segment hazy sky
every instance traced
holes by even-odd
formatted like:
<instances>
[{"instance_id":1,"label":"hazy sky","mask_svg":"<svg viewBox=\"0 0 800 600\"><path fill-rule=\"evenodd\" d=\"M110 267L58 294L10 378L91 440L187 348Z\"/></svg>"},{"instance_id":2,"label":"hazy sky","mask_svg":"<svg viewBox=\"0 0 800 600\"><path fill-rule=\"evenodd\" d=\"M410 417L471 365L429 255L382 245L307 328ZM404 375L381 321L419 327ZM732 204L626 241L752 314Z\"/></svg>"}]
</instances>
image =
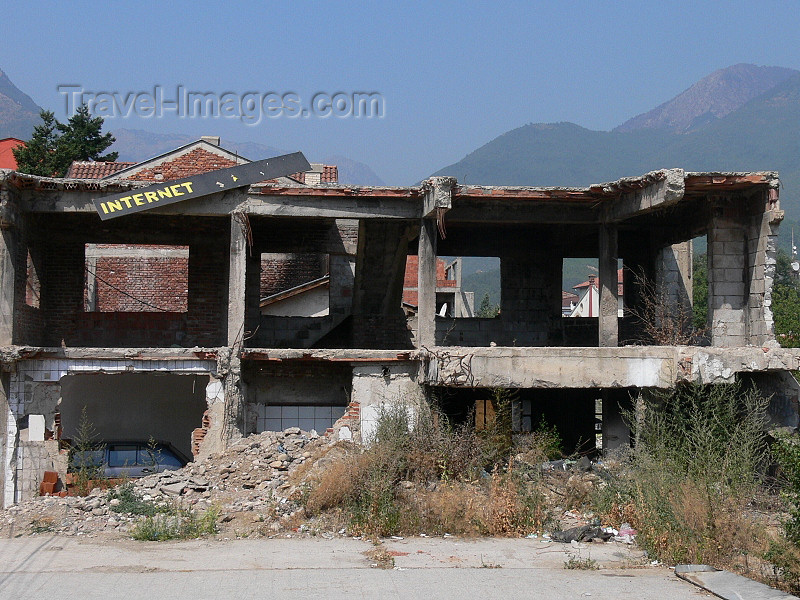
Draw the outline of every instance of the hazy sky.
<instances>
[{"instance_id":1,"label":"hazy sky","mask_svg":"<svg viewBox=\"0 0 800 600\"><path fill-rule=\"evenodd\" d=\"M201 135L219 135L226 141L256 141L290 151L301 150L313 161L337 153L369 164L388 184L410 184L453 162L502 133L530 122L571 121L592 129L608 129L673 97L710 72L740 62L800 68L800 2L615 2L425 3L373 1L369 3L245 2L132 2L118 8L116 2L6 2L0 22L0 68L40 105L65 118L66 96L58 93L58 85L75 85L92 92L153 93L153 85L161 85L165 99L175 98L179 85L186 91L243 94L247 92L292 94L306 107L316 93L378 92L386 110L381 118L295 117L285 114L248 126L240 118L176 117L167 109L164 117L108 117L106 127Z\"/></svg>"}]
</instances>

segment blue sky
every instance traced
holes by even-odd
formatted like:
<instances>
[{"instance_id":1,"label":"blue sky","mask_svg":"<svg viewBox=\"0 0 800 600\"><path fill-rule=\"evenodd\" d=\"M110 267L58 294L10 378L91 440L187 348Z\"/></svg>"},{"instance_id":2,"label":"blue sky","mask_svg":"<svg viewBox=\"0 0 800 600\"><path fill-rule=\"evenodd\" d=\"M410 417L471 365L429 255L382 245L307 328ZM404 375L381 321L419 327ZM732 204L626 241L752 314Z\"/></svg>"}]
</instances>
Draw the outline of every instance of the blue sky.
<instances>
[{"instance_id":1,"label":"blue sky","mask_svg":"<svg viewBox=\"0 0 800 600\"><path fill-rule=\"evenodd\" d=\"M313 161L337 153L368 164L389 184L410 184L455 161L504 132L530 122L571 121L593 129L608 129L673 97L710 72L739 62L800 68L800 4L793 2L614 2L426 3L375 1L368 3L248 2L234 3L172 2L99 3L93 2L7 2L0 25L0 68L40 105L65 118L65 96L58 93L58 85L75 84L88 91L125 93L147 91L159 83L168 95L181 84L186 90L209 92L293 92L305 103L317 93L367 91L381 93L385 103L384 117L368 119L326 117L265 119L254 127L234 118L108 118L107 127L199 135L219 135L225 140L258 142L291 151L302 150Z\"/></svg>"}]
</instances>

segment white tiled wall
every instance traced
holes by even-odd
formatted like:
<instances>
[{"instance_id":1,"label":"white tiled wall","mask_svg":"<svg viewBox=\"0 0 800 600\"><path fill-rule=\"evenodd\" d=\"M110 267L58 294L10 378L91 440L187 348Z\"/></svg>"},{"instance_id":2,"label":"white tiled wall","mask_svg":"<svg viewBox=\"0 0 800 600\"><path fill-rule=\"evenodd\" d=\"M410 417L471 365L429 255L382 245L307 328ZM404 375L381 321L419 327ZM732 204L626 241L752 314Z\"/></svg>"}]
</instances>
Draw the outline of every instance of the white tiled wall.
<instances>
[{"instance_id":1,"label":"white tiled wall","mask_svg":"<svg viewBox=\"0 0 800 600\"><path fill-rule=\"evenodd\" d=\"M346 406L275 405L258 404L257 409L257 431L281 431L289 427L299 427L304 431L314 430L321 434L345 413Z\"/></svg>"},{"instance_id":2,"label":"white tiled wall","mask_svg":"<svg viewBox=\"0 0 800 600\"><path fill-rule=\"evenodd\" d=\"M14 440L17 433L17 419L25 414L25 403L32 401L33 383L50 382L56 383L65 375L80 373L158 372L181 373L215 373L217 361L194 359L162 360L137 360L133 359L115 360L85 359L43 359L39 360L25 360L17 362L17 370L10 375L9 411L6 416L6 440ZM7 506L18 500L15 496L14 475L17 466L14 457L14 448L12 444L6 444L6 456L0 458L0 467L5 470L5 490L2 490L2 504ZM218 396L222 395L221 383L212 381L213 390L207 392Z\"/></svg>"}]
</instances>

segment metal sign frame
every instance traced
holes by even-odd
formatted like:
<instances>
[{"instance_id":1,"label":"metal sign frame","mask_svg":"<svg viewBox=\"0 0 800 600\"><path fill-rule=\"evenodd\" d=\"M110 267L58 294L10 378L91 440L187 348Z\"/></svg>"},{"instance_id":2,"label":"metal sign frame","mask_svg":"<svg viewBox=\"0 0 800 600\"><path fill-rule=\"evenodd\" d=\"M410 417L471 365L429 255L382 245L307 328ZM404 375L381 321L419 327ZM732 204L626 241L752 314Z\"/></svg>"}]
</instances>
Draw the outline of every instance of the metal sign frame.
<instances>
[{"instance_id":1,"label":"metal sign frame","mask_svg":"<svg viewBox=\"0 0 800 600\"><path fill-rule=\"evenodd\" d=\"M247 186L259 182L310 170L311 166L301 152L297 152L226 168L145 187L132 189L123 193L93 199L94 205L101 219L106 220L204 196L223 191Z\"/></svg>"}]
</instances>

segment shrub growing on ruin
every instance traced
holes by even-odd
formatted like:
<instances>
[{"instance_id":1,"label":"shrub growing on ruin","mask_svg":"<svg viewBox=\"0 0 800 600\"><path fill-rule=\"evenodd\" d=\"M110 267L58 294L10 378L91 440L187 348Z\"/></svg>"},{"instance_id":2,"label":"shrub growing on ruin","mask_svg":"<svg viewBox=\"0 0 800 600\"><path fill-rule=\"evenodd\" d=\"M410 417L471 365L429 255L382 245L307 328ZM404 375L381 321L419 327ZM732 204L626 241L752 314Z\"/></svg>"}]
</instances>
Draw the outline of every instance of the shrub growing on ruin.
<instances>
[{"instance_id":1,"label":"shrub growing on ruin","mask_svg":"<svg viewBox=\"0 0 800 600\"><path fill-rule=\"evenodd\" d=\"M81 409L81 414L69 454L68 469L72 474L75 492L79 495L87 495L91 490L93 483L104 478L105 468L104 459L99 457L105 457L105 446L97 443L98 434L88 415L86 405Z\"/></svg>"},{"instance_id":2,"label":"shrub growing on ruin","mask_svg":"<svg viewBox=\"0 0 800 600\"><path fill-rule=\"evenodd\" d=\"M389 405L379 411L377 427L370 445L365 448L352 448L330 463L324 471L313 478L306 499L306 509L311 515L333 510L347 515L352 532L378 536L425 531L435 534L498 535L517 534L541 529L549 518L544 497L540 489L541 470L537 466L524 473L514 466L510 424L511 416L511 394L497 391L493 396L496 418L481 432L469 426L453 426L443 414L428 406L415 406L413 411L402 405ZM520 438L529 444L516 454L534 456L537 461L546 457L545 452L532 446L528 438ZM552 435L546 438L552 443Z\"/></svg>"},{"instance_id":3,"label":"shrub growing on ruin","mask_svg":"<svg viewBox=\"0 0 800 600\"><path fill-rule=\"evenodd\" d=\"M612 474L610 485L599 491L594 500L598 511L619 524L623 521L631 523L639 532L639 543L654 557L672 564L679 562L706 563L723 566L746 553L761 551L753 523L744 517L744 510L758 487L768 454L764 433L768 400L761 397L754 388L735 383L730 385L682 385L673 390L647 392L639 404L639 414L629 413L626 417L632 428L637 445L628 460L622 460Z\"/></svg>"}]
</instances>

